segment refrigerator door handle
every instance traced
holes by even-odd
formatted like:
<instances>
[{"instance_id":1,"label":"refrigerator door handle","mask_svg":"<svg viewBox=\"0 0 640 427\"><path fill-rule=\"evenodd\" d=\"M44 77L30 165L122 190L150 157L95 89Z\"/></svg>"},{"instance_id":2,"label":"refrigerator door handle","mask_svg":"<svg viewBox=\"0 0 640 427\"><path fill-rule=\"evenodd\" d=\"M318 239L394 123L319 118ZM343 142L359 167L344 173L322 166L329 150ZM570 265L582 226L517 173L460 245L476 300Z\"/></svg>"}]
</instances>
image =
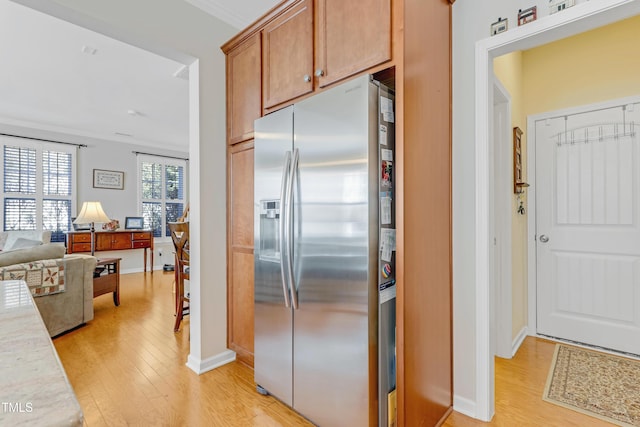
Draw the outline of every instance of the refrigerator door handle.
<instances>
[{"instance_id":1,"label":"refrigerator door handle","mask_svg":"<svg viewBox=\"0 0 640 427\"><path fill-rule=\"evenodd\" d=\"M289 205L287 213L286 226L289 233L288 244L288 264L290 281L291 297L293 309L298 309L298 292L293 269L294 262L293 257L292 242L294 233L293 232L293 190L295 179L298 174L299 150L294 148L293 160L291 166L291 170L289 179L288 194Z\"/></svg>"},{"instance_id":2,"label":"refrigerator door handle","mask_svg":"<svg viewBox=\"0 0 640 427\"><path fill-rule=\"evenodd\" d=\"M287 233L285 233L287 226L287 219L289 215L287 207L287 191L290 184L291 151L287 151L285 155L281 184L280 199L280 227L279 231L280 247L280 264L281 276L285 305L287 308L291 306L288 285L287 275L290 269L285 266L285 259L288 263L289 259L288 255L289 251L288 238Z\"/></svg>"}]
</instances>

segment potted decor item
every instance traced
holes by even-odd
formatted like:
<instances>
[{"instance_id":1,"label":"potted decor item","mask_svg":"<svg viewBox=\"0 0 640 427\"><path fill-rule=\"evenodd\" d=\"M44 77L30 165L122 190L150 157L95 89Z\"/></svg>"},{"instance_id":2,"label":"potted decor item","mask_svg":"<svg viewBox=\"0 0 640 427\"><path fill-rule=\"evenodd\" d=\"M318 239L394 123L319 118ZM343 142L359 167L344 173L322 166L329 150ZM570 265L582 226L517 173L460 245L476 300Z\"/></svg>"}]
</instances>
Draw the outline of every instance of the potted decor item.
<instances>
[{"instance_id":1,"label":"potted decor item","mask_svg":"<svg viewBox=\"0 0 640 427\"><path fill-rule=\"evenodd\" d=\"M103 230L112 231L114 231L120 228L119 221L115 219L112 219L112 220L108 222L103 224L102 227Z\"/></svg>"}]
</instances>

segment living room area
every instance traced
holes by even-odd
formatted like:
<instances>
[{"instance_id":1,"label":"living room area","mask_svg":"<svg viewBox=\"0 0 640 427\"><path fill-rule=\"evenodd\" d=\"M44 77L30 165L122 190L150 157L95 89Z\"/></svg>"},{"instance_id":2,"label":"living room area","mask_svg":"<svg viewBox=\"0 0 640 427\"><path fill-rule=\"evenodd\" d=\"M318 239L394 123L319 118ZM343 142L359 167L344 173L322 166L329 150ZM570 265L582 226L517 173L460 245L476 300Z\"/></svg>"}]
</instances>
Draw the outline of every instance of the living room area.
<instances>
[{"instance_id":1,"label":"living room area","mask_svg":"<svg viewBox=\"0 0 640 427\"><path fill-rule=\"evenodd\" d=\"M95 391L121 390L133 377L117 370L99 369L106 377L93 379L87 373L106 360L120 360L115 353L132 347L160 361L159 353L169 355L181 371L190 349L189 315L185 317L175 333L176 293L175 249L167 223L189 219L188 79L184 65L8 0L0 1L3 53L12 60L2 72L0 111L0 148L3 173L0 242L0 280L24 280L31 291L40 323L44 323L39 339L53 337L54 361L59 356L87 421L97 422L92 410L103 397ZM20 375L22 354L17 343L5 352L11 385L2 400L44 413L37 400L23 394L31 389L15 378L31 378ZM98 202L108 220L95 222L95 235L81 216L86 202ZM3 289L7 310L23 300ZM164 368L148 362L147 366L163 375ZM137 365L136 369L151 377L149 371ZM118 369L133 370L119 361ZM46 389L39 380L34 388ZM113 382L102 384L107 376ZM84 388L90 383L92 393Z\"/></svg>"}]
</instances>

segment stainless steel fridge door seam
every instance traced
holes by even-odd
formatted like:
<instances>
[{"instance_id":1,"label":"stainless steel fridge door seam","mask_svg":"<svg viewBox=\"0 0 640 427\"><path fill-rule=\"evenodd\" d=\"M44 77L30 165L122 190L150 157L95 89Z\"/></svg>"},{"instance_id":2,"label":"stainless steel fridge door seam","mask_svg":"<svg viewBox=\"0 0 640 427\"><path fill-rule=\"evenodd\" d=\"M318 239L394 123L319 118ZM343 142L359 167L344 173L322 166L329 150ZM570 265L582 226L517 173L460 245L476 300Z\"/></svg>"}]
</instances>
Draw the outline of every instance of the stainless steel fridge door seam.
<instances>
[{"instance_id":1,"label":"stainless steel fridge door seam","mask_svg":"<svg viewBox=\"0 0 640 427\"><path fill-rule=\"evenodd\" d=\"M280 200L281 211L280 212L280 228L279 233L282 246L281 250L280 265L284 299L285 301L285 307L289 308L290 306L289 288L288 283L291 283L291 280L287 280L285 272L289 272L291 266L285 267L285 260L290 260L290 258L287 254L290 250L288 243L287 237L285 233L288 214L287 205L287 190L291 180L290 178L291 174L289 173L291 161L291 151L287 151L285 155L281 185Z\"/></svg>"},{"instance_id":2,"label":"stainless steel fridge door seam","mask_svg":"<svg viewBox=\"0 0 640 427\"><path fill-rule=\"evenodd\" d=\"M287 240L288 250L287 257L288 255L288 262L292 305L294 310L298 310L298 291L293 268L294 263L293 250L293 216L293 190L295 178L298 174L299 152L298 148L295 148L289 176L288 198L289 204L287 214L286 226L289 232L289 235Z\"/></svg>"}]
</instances>

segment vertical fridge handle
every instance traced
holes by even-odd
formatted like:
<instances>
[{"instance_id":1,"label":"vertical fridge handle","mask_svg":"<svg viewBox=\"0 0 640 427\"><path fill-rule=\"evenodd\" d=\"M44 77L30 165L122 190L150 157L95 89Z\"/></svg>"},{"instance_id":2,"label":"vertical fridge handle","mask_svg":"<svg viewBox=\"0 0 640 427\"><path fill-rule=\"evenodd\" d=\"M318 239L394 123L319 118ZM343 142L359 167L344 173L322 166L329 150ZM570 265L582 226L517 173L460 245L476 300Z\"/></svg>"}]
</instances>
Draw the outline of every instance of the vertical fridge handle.
<instances>
[{"instance_id":1,"label":"vertical fridge handle","mask_svg":"<svg viewBox=\"0 0 640 427\"><path fill-rule=\"evenodd\" d=\"M292 305L294 309L298 309L298 294L293 267L293 257L292 242L294 233L293 232L293 220L292 222L293 214L293 190L295 178L298 173L299 151L296 147L294 150L293 160L291 166L291 170L289 174L289 181L287 190L289 205L287 215L285 221L285 226L288 231L289 237L287 242L288 246L288 267L290 280L290 284Z\"/></svg>"},{"instance_id":2,"label":"vertical fridge handle","mask_svg":"<svg viewBox=\"0 0 640 427\"><path fill-rule=\"evenodd\" d=\"M280 265L283 293L286 307L290 307L290 302L289 291L287 283L289 282L286 278L286 273L289 273L289 268L285 268L285 260L289 261L289 256L288 255L289 249L287 233L285 233L287 225L287 218L289 213L287 207L287 199L286 201L287 192L290 181L291 152L287 151L285 155L282 177L280 196L280 225L279 229L280 249Z\"/></svg>"}]
</instances>

